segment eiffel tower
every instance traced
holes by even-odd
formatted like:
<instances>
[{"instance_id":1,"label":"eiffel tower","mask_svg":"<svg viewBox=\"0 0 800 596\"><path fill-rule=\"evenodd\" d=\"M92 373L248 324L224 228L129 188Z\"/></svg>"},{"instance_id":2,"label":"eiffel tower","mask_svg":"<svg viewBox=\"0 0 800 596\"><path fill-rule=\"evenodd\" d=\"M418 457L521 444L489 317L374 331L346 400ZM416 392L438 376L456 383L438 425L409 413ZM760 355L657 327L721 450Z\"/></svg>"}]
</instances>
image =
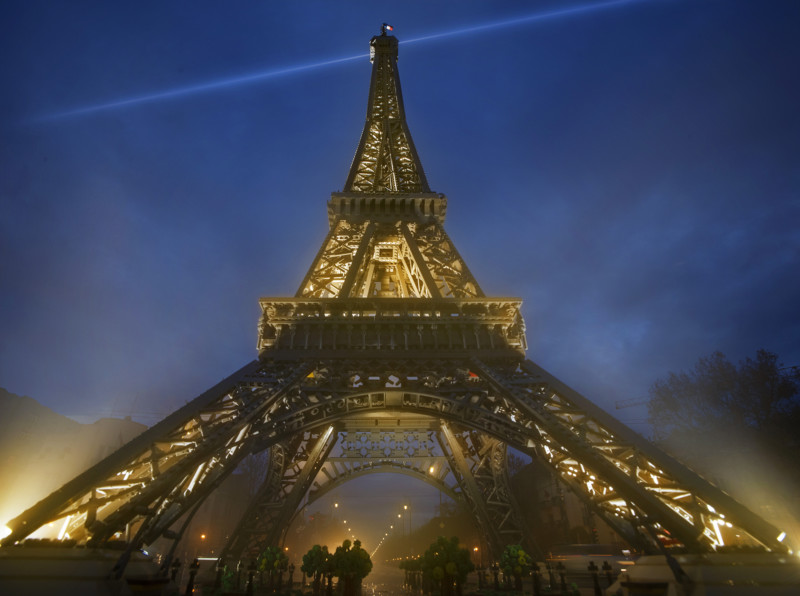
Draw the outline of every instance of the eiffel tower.
<instances>
[{"instance_id":1,"label":"eiffel tower","mask_svg":"<svg viewBox=\"0 0 800 596\"><path fill-rule=\"evenodd\" d=\"M778 553L787 551L777 529L636 434L525 357L525 327L518 298L486 296L444 229L447 197L431 191L406 122L397 66L398 40L384 31L370 40L372 70L366 121L343 191L333 193L327 204L330 231L293 298L261 298L257 358L7 523L11 532L2 542L3 547L18 543L45 524L57 523L62 535L96 547L122 536L128 544L116 568L120 574L132 552L162 537L173 540L173 552L195 511L247 455L269 450L269 467L262 485L223 552L226 559L250 558L268 544L279 544L304 499L309 503L352 478L375 472L398 472L428 483L469 507L495 558L506 544L525 542L519 511L507 484L507 448L526 453L551 469L597 515L634 548L657 553L663 543L678 544L691 552L711 552L737 535L744 541Z\"/></svg>"}]
</instances>

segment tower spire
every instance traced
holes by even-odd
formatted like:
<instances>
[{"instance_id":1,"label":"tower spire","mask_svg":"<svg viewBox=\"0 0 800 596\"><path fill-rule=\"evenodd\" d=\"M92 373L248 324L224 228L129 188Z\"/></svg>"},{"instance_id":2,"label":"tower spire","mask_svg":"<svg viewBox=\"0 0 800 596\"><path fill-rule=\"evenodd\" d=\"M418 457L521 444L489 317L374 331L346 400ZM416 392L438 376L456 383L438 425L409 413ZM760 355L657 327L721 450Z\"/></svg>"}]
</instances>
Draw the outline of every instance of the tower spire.
<instances>
[{"instance_id":1,"label":"tower spire","mask_svg":"<svg viewBox=\"0 0 800 596\"><path fill-rule=\"evenodd\" d=\"M365 126L344 188L345 192L372 193L398 192L405 193L431 192L406 122L399 77L397 69L398 39L385 33L390 27L384 23L381 35L370 39L370 59L373 65Z\"/></svg>"}]
</instances>

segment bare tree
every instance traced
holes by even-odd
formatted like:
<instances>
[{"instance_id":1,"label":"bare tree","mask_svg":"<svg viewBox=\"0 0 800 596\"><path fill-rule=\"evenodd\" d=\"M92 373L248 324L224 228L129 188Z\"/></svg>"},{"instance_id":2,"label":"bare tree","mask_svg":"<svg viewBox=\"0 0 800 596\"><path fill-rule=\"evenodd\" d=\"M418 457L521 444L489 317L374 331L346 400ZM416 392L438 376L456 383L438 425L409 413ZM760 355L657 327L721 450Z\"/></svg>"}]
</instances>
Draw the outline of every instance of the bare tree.
<instances>
[{"instance_id":1,"label":"bare tree","mask_svg":"<svg viewBox=\"0 0 800 596\"><path fill-rule=\"evenodd\" d=\"M800 412L800 395L796 377L780 364L777 355L765 350L758 350L755 359L747 358L735 366L720 352L699 359L692 371L670 374L664 379L656 381L651 388L648 415L658 441L677 434L719 432L732 433L743 432L756 435L786 430L786 421Z\"/></svg>"}]
</instances>

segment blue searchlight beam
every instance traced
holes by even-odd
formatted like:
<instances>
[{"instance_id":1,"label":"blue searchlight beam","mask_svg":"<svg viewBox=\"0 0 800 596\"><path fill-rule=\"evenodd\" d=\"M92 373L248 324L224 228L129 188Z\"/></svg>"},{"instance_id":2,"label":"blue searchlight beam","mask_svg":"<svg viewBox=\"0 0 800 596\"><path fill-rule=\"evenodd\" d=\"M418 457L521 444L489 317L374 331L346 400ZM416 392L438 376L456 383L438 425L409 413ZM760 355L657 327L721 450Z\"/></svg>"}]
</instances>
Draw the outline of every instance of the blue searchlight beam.
<instances>
[{"instance_id":1,"label":"blue searchlight beam","mask_svg":"<svg viewBox=\"0 0 800 596\"><path fill-rule=\"evenodd\" d=\"M238 86L247 85L315 69L337 65L368 57L367 53L359 54L305 64L276 68L239 76L224 78L202 83L140 95L49 114L39 117L36 121L47 121L92 114L98 112L125 108L141 104L174 99ZM505 28L518 27L543 21L567 17L619 7L630 4L643 2L645 0L613 0L594 4L581 5L552 11L536 13L422 36L401 41L402 45L428 42L470 34L478 34Z\"/></svg>"}]
</instances>

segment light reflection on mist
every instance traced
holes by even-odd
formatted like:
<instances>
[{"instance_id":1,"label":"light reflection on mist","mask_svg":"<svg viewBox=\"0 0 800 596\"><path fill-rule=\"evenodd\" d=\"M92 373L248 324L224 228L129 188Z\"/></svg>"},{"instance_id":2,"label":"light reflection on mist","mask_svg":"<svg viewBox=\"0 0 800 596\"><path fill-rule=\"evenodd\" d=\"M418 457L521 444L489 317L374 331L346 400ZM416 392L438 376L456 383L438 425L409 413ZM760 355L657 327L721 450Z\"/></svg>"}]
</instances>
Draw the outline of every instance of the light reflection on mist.
<instances>
[{"instance_id":1,"label":"light reflection on mist","mask_svg":"<svg viewBox=\"0 0 800 596\"><path fill-rule=\"evenodd\" d=\"M797 517L800 492L800 487L787 480L778 463L753 440L739 433L733 438L728 434L707 429L702 433L694 433L689 437L666 439L659 442L662 448L719 488L729 494L755 513L782 531L786 532L785 544L794 552L800 550L800 522Z\"/></svg>"}]
</instances>

